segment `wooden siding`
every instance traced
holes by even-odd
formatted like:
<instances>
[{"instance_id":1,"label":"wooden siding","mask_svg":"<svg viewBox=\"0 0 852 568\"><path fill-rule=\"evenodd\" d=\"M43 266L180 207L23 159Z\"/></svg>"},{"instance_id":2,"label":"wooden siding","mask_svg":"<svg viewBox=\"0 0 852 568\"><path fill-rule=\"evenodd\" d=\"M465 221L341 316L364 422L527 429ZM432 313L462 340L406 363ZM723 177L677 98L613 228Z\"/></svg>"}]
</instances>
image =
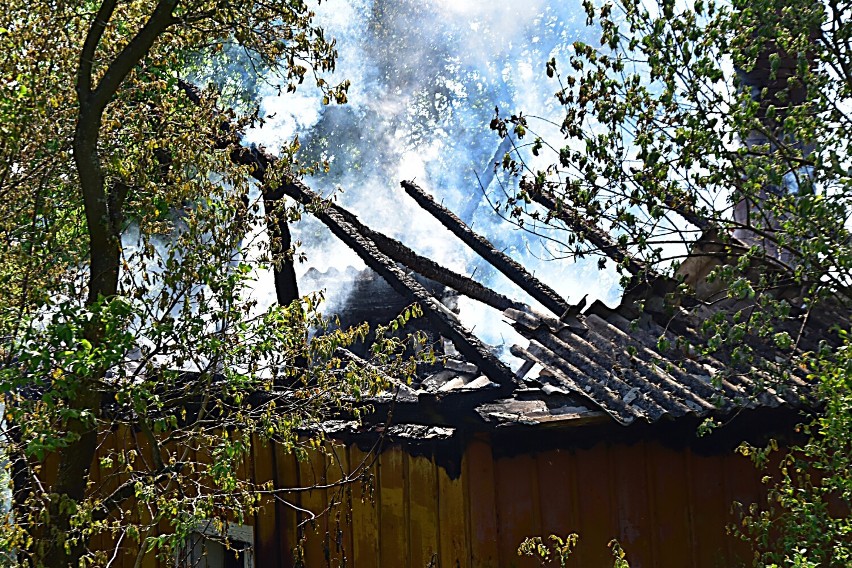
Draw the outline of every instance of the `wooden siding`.
<instances>
[{"instance_id":1,"label":"wooden siding","mask_svg":"<svg viewBox=\"0 0 852 568\"><path fill-rule=\"evenodd\" d=\"M255 525L255 568L294 566L293 549L301 547L307 568L338 567L375 568L483 568L539 566L533 558L519 557L516 548L526 536L578 533L581 537L569 567L610 568L613 564L607 545L612 538L618 539L628 554L631 568L670 567L710 568L735 566L748 554L724 529L734 520L730 513L733 500L752 502L761 495L760 473L743 457L732 454L705 456L686 449L672 449L652 440L631 444L600 443L587 449L557 449L497 458L487 435L469 440L462 458L460 474L453 479L432 457L413 456L400 446L390 446L377 457L354 446L333 446L329 455L313 454L304 462L270 444L253 443L251 463L242 468L257 481L279 489L317 485L322 487L283 494L283 500L264 496L261 513L247 523ZM366 469L368 480L342 486L337 483L351 471ZM112 566L132 566L136 551L128 549ZM101 538L94 544L108 549L111 545ZM142 566L157 566L153 558L146 558ZM110 481L95 479L95 486ZM120 443L112 433L110 443Z\"/></svg>"},{"instance_id":2,"label":"wooden siding","mask_svg":"<svg viewBox=\"0 0 852 568\"><path fill-rule=\"evenodd\" d=\"M686 449L673 450L653 441L630 445L600 444L589 449L561 450L495 458L488 439L473 439L465 449L460 476L454 479L431 458L411 455L398 445L386 449L369 467L373 486L352 485L346 493L345 510L324 517L304 531L307 568L330 566L444 568L538 567L534 559L518 557L517 547L526 536L577 533L581 536L571 567L611 568L612 562L607 545L612 538L618 539L626 551L632 568L667 567L712 568L735 565L748 554L726 531L726 525L734 521L730 513L732 500L751 502L761 495L760 475L745 458L733 454L703 456ZM275 542L294 539L292 514L282 519L271 510L258 521L262 524L274 523L277 530L259 529L258 553L269 548L262 535L274 534ZM303 493L298 506L319 510L327 505L319 493ZM352 466L370 457L354 447L337 449ZM267 560L259 553L258 567L279 565L279 557ZM305 484L311 481L304 464L299 467L299 483Z\"/></svg>"}]
</instances>

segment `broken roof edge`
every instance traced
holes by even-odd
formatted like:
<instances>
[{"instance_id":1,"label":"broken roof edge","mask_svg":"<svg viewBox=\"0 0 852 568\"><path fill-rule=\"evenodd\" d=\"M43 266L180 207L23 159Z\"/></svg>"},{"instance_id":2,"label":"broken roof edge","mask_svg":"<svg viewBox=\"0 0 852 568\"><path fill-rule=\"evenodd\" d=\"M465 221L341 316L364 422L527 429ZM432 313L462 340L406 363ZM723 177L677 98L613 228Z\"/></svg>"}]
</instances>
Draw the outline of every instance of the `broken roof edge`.
<instances>
[{"instance_id":1,"label":"broken roof edge","mask_svg":"<svg viewBox=\"0 0 852 568\"><path fill-rule=\"evenodd\" d=\"M505 420L503 415L475 424L440 425L400 416L395 411L391 422L367 421L359 425L352 422L329 426L328 437L339 443L356 445L364 451L380 452L399 447L410 456L424 456L447 470L451 476L463 469L463 458L474 443L486 443L496 460L538 452L561 451L584 451L602 443L618 447L636 445L661 445L675 450L687 449L697 455L730 454L744 442L761 447L772 438L782 445L802 442L802 431L796 427L803 419L802 413L790 408L771 408L759 407L740 411L727 418L721 427L709 430L701 429L702 420L694 416L652 422L638 421L626 429L601 411L567 409L563 416L550 420Z\"/></svg>"},{"instance_id":2,"label":"broken roof edge","mask_svg":"<svg viewBox=\"0 0 852 568\"><path fill-rule=\"evenodd\" d=\"M726 417L750 408L787 406L796 407L800 397L770 390L756 394L747 380L735 376L729 381L723 377L718 388L711 381L715 373L700 369L678 370L671 356L654 352L657 339L645 332L638 338L623 324L630 319L626 311L637 294L663 300L673 281L663 276L644 281L625 293L621 304L613 310L597 301L580 317L583 301L573 306L562 300L557 319L537 312L529 306L516 302L502 311L509 319L534 321L522 334L532 342L528 348L516 346L517 352L526 355L522 371L538 364L582 400L586 410L562 418L546 413L536 419L502 420L502 426L529 422L527 426L544 423L581 425L587 413L604 413L622 426L685 418ZM469 417L474 402L498 404L521 391L525 383L523 376L514 375L437 300L427 292L421 294L417 284L399 277L395 262L412 266L413 271L424 274L418 267L421 257L400 243L368 228L342 207L332 204L317 215L348 245L398 292L420 302L430 320L437 320L440 333L445 334L466 358L476 364L484 375L482 383L465 388L472 381L452 378L436 392L409 392L404 406L411 406L411 420L434 419L436 407L465 407ZM405 188L445 216L452 215L412 183L402 182ZM295 196L304 203L320 199L299 182L293 182ZM625 364L625 355L620 348L632 342L640 355L634 364ZM493 246L478 235L466 235L479 246L486 246L494 253ZM454 233L468 228L459 220L450 218ZM710 358L717 371L725 368L726 362ZM584 331L589 328L596 339L590 342L584 340ZM408 255L408 263L401 260L399 250ZM455 335L445 332L447 322ZM505 306L508 298L503 297L498 305ZM656 319L652 309L646 316ZM512 273L515 265L507 264ZM611 342L615 349L606 349Z\"/></svg>"},{"instance_id":3,"label":"broken roof edge","mask_svg":"<svg viewBox=\"0 0 852 568\"><path fill-rule=\"evenodd\" d=\"M617 309L611 309L596 302L570 323L546 317L542 318L510 309L503 312L518 332L530 342L527 347L514 346L513 353L524 360L540 366L542 370L537 380L542 384L551 382L583 398L596 407L608 413L614 421L624 426L642 422L652 423L665 419L693 418L723 420L746 409L787 407L802 410L813 407L809 384L793 373L787 381L774 383L761 358L746 371L737 372L723 356L705 355L674 349L660 350L660 339L671 334L649 317L643 325L634 325ZM672 346L676 341L669 337Z\"/></svg>"}]
</instances>

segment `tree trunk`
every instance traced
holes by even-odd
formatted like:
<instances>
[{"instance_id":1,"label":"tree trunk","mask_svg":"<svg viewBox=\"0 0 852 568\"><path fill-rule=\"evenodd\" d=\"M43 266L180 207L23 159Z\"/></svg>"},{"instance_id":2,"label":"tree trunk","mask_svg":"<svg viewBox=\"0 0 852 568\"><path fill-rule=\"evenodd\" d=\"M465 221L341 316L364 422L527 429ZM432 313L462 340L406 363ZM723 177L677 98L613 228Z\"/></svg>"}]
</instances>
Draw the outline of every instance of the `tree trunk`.
<instances>
[{"instance_id":1,"label":"tree trunk","mask_svg":"<svg viewBox=\"0 0 852 568\"><path fill-rule=\"evenodd\" d=\"M94 88L92 71L98 46L118 0L103 0L90 27L81 51L76 81L79 109L73 144L73 153L83 199L89 240L90 269L86 307L95 311L112 300L117 293L120 268L120 229L124 199L129 188L120 183L107 188L98 151L98 142L104 111L129 73L148 52L155 41L175 21L171 15L179 0L159 0L145 25L109 64ZM108 369L96 366L88 375L77 377L77 390L67 400L68 408L74 411L64 424L57 425L67 435L68 445L57 452L59 463L57 477L51 489L49 516L42 529L43 540L35 546L35 564L53 568L76 567L88 544L78 539L68 542L69 536L73 539L71 521L84 498L91 464L96 452L98 419L101 415L102 393L97 386ZM107 340L100 317L92 317L84 330L84 337L96 351Z\"/></svg>"},{"instance_id":2,"label":"tree trunk","mask_svg":"<svg viewBox=\"0 0 852 568\"><path fill-rule=\"evenodd\" d=\"M72 443L58 451L59 464L57 476L53 485L49 510L49 524L44 528L43 555L42 561L45 566L56 567L76 566L87 544L78 541L66 546L66 540L71 531L71 520L79 503L84 499L89 470L96 451L97 435L96 425L101 413L101 394L96 384L107 369L95 368L90 375L77 377L77 393L66 402L76 415L89 415L89 420L73 416L61 427ZM110 200L105 189L104 179L97 150L97 144L101 115L88 100L81 100L79 116L74 139L74 156L84 201L90 245L90 270L86 308L93 309L101 302L108 302L116 294L119 274L120 238L116 221L119 211L110 211ZM84 331L84 336L95 350L104 342L104 329L98 317L92 317Z\"/></svg>"}]
</instances>

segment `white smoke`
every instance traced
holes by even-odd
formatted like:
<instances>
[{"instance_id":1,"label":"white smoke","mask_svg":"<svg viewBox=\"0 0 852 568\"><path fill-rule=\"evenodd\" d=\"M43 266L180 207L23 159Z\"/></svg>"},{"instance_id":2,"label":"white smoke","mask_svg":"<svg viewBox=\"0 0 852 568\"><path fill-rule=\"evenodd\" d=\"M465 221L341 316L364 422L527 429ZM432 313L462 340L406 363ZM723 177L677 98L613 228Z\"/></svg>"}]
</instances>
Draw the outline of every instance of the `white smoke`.
<instances>
[{"instance_id":1,"label":"white smoke","mask_svg":"<svg viewBox=\"0 0 852 568\"><path fill-rule=\"evenodd\" d=\"M611 304L618 300L618 276L611 270L599 271L596 258L576 261L563 257L553 242L515 228L495 215L477 182L490 168L500 139L487 127L496 105L503 116L520 110L545 119L534 123L542 136L559 143L560 110L553 96L559 86L544 75L545 62L552 56L559 56L576 40L588 41L598 33L585 27L585 16L579 1L535 0L524 2L482 0L336 0L320 4L317 18L329 37L335 37L340 55L333 80L351 80L348 105L323 107L318 89L308 87L295 94L279 96L270 89L261 100L263 114L272 116L264 127L249 132L247 139L274 150L298 135L303 144L303 160L329 160L332 171L305 181L316 190L335 197L367 224L394 237L448 267L469 274L506 295L537 305L514 285L483 262L407 196L398 185L402 179L413 179L457 214L473 201L483 199L467 222L569 300L576 301L586 294ZM364 264L316 221L307 217L293 227L308 262L296 267L300 277L312 266L322 272ZM513 343L518 339L497 312L472 301L461 301L461 317L486 343ZM486 190L492 203L505 202L500 171ZM327 295L326 312L345 300L345 289ZM274 297L271 280L266 278L257 291Z\"/></svg>"}]
</instances>

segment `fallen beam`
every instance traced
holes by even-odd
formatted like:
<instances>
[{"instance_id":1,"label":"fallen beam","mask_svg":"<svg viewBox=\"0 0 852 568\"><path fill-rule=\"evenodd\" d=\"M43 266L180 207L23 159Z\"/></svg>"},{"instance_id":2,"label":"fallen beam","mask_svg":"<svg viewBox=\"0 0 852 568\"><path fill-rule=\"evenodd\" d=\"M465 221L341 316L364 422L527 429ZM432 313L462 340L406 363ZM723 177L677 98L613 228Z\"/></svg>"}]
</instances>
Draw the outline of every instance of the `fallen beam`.
<instances>
[{"instance_id":1,"label":"fallen beam","mask_svg":"<svg viewBox=\"0 0 852 568\"><path fill-rule=\"evenodd\" d=\"M456 215L436 202L420 188L411 181L400 182L403 188L420 206L431 214L473 250L525 291L556 315L560 316L572 307L556 292L533 276L521 265L503 253L495 249L493 245L485 238L469 229Z\"/></svg>"},{"instance_id":2,"label":"fallen beam","mask_svg":"<svg viewBox=\"0 0 852 568\"><path fill-rule=\"evenodd\" d=\"M358 254L367 265L381 276L400 294L419 304L437 331L450 340L461 354L470 362L475 364L491 380L499 385L502 393L513 390L516 385L512 371L496 357L472 334L459 322L455 315L433 297L416 281L399 268L391 258L379 251L375 244L362 234L333 207L322 207L323 202L319 196L298 180L289 179L280 186L283 193L304 204L319 204L319 207L312 207L311 213L328 227L332 233Z\"/></svg>"}]
</instances>

